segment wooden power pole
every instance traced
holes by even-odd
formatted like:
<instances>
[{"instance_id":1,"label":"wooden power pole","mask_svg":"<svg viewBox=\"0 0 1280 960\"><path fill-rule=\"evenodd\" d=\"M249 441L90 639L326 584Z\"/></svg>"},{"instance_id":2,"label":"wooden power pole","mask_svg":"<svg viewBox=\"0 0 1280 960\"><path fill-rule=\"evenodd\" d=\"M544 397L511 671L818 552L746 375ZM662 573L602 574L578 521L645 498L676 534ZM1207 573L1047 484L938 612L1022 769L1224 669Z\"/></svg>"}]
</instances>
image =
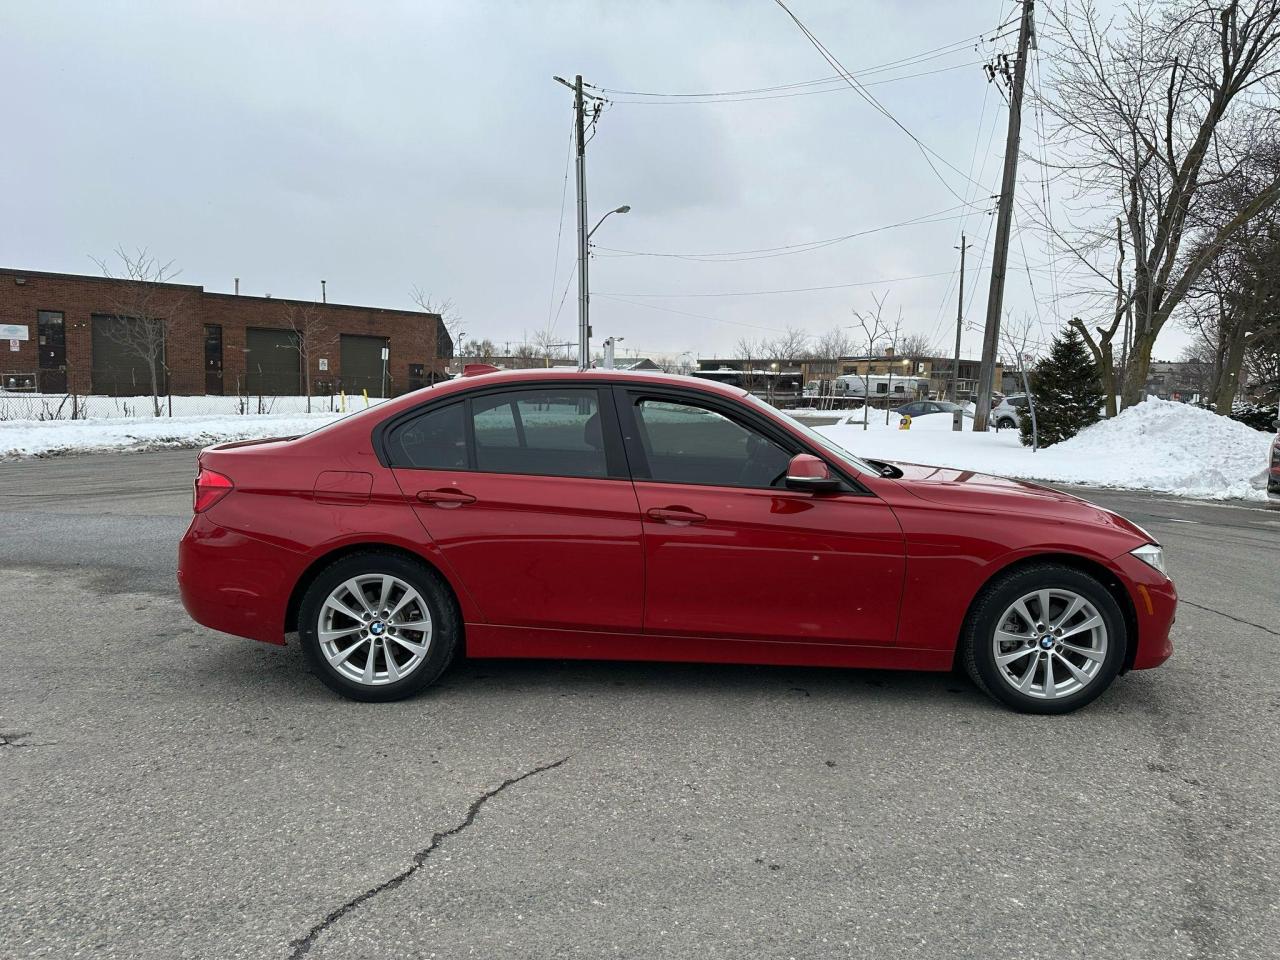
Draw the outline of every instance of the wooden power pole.
<instances>
[{"instance_id":1,"label":"wooden power pole","mask_svg":"<svg viewBox=\"0 0 1280 960\"><path fill-rule=\"evenodd\" d=\"M1034 0L1022 0L1022 13L1019 31L1017 55L1010 92L1010 105L1001 190L999 201L981 365L973 430L985 432L990 413L996 357L999 344L1000 319L1002 311L1020 136L1020 124L1028 51L1032 41Z\"/></svg>"}]
</instances>

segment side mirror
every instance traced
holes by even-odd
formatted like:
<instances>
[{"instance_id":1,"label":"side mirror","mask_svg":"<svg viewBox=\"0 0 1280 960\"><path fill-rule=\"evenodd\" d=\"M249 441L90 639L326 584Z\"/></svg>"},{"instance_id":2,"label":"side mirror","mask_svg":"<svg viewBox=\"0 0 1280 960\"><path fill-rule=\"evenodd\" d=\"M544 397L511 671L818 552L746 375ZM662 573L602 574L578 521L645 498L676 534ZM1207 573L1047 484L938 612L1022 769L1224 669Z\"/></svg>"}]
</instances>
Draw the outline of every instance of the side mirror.
<instances>
[{"instance_id":1,"label":"side mirror","mask_svg":"<svg viewBox=\"0 0 1280 960\"><path fill-rule=\"evenodd\" d=\"M814 455L801 453L794 456L789 463L785 480L786 485L789 489L816 492L827 492L836 491L841 488L840 480L832 476L826 463Z\"/></svg>"}]
</instances>

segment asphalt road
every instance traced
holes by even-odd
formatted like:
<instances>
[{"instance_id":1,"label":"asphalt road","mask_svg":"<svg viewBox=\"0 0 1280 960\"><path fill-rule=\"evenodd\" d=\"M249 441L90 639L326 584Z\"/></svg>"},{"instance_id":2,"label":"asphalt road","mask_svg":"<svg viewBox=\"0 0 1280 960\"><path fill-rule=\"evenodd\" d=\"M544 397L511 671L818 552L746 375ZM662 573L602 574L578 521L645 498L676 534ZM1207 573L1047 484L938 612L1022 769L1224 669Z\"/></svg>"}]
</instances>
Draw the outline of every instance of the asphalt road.
<instances>
[{"instance_id":1,"label":"asphalt road","mask_svg":"<svg viewBox=\"0 0 1280 960\"><path fill-rule=\"evenodd\" d=\"M1130 674L1085 712L1057 719L1019 716L995 707L957 676L800 669L505 661L463 663L425 696L397 705L363 705L339 700L308 674L296 644L280 649L216 634L190 622L174 596L175 545L188 519L192 452L0 462L0 957L385 958L411 957L724 958L1274 957L1280 937L1280 564L1280 512L1099 492L1090 495L1148 527L1165 543L1183 602L1173 660L1160 670Z\"/></svg>"}]
</instances>

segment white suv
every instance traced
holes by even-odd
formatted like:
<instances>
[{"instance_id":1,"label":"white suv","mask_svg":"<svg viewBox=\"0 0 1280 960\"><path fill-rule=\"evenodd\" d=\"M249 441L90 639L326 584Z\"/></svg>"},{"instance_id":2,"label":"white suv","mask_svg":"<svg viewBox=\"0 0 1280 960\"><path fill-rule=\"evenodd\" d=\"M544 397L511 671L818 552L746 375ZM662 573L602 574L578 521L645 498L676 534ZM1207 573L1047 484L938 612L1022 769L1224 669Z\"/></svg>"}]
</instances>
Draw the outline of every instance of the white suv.
<instances>
[{"instance_id":1,"label":"white suv","mask_svg":"<svg viewBox=\"0 0 1280 960\"><path fill-rule=\"evenodd\" d=\"M997 404L991 408L989 422L995 425L996 429L1007 428L1017 428L1022 414L1028 408L1028 402L1025 394L1014 394L1006 397Z\"/></svg>"}]
</instances>

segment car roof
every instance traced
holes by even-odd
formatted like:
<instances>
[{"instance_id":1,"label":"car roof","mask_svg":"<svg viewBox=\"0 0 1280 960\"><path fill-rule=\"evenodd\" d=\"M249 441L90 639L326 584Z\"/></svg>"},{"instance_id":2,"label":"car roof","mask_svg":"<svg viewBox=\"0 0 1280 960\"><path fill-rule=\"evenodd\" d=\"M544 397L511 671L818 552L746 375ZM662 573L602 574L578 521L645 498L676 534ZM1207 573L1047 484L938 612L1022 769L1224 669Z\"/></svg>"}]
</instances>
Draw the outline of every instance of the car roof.
<instances>
[{"instance_id":1,"label":"car roof","mask_svg":"<svg viewBox=\"0 0 1280 960\"><path fill-rule=\"evenodd\" d=\"M658 371L625 371L614 369L600 369L580 370L573 367L552 367L505 370L461 376L390 399L360 412L372 415L378 410L378 418L395 414L428 401L487 387L551 384L598 385L611 383L660 385L696 390L703 393L739 399L747 395L747 390L698 377L662 373Z\"/></svg>"}]
</instances>

